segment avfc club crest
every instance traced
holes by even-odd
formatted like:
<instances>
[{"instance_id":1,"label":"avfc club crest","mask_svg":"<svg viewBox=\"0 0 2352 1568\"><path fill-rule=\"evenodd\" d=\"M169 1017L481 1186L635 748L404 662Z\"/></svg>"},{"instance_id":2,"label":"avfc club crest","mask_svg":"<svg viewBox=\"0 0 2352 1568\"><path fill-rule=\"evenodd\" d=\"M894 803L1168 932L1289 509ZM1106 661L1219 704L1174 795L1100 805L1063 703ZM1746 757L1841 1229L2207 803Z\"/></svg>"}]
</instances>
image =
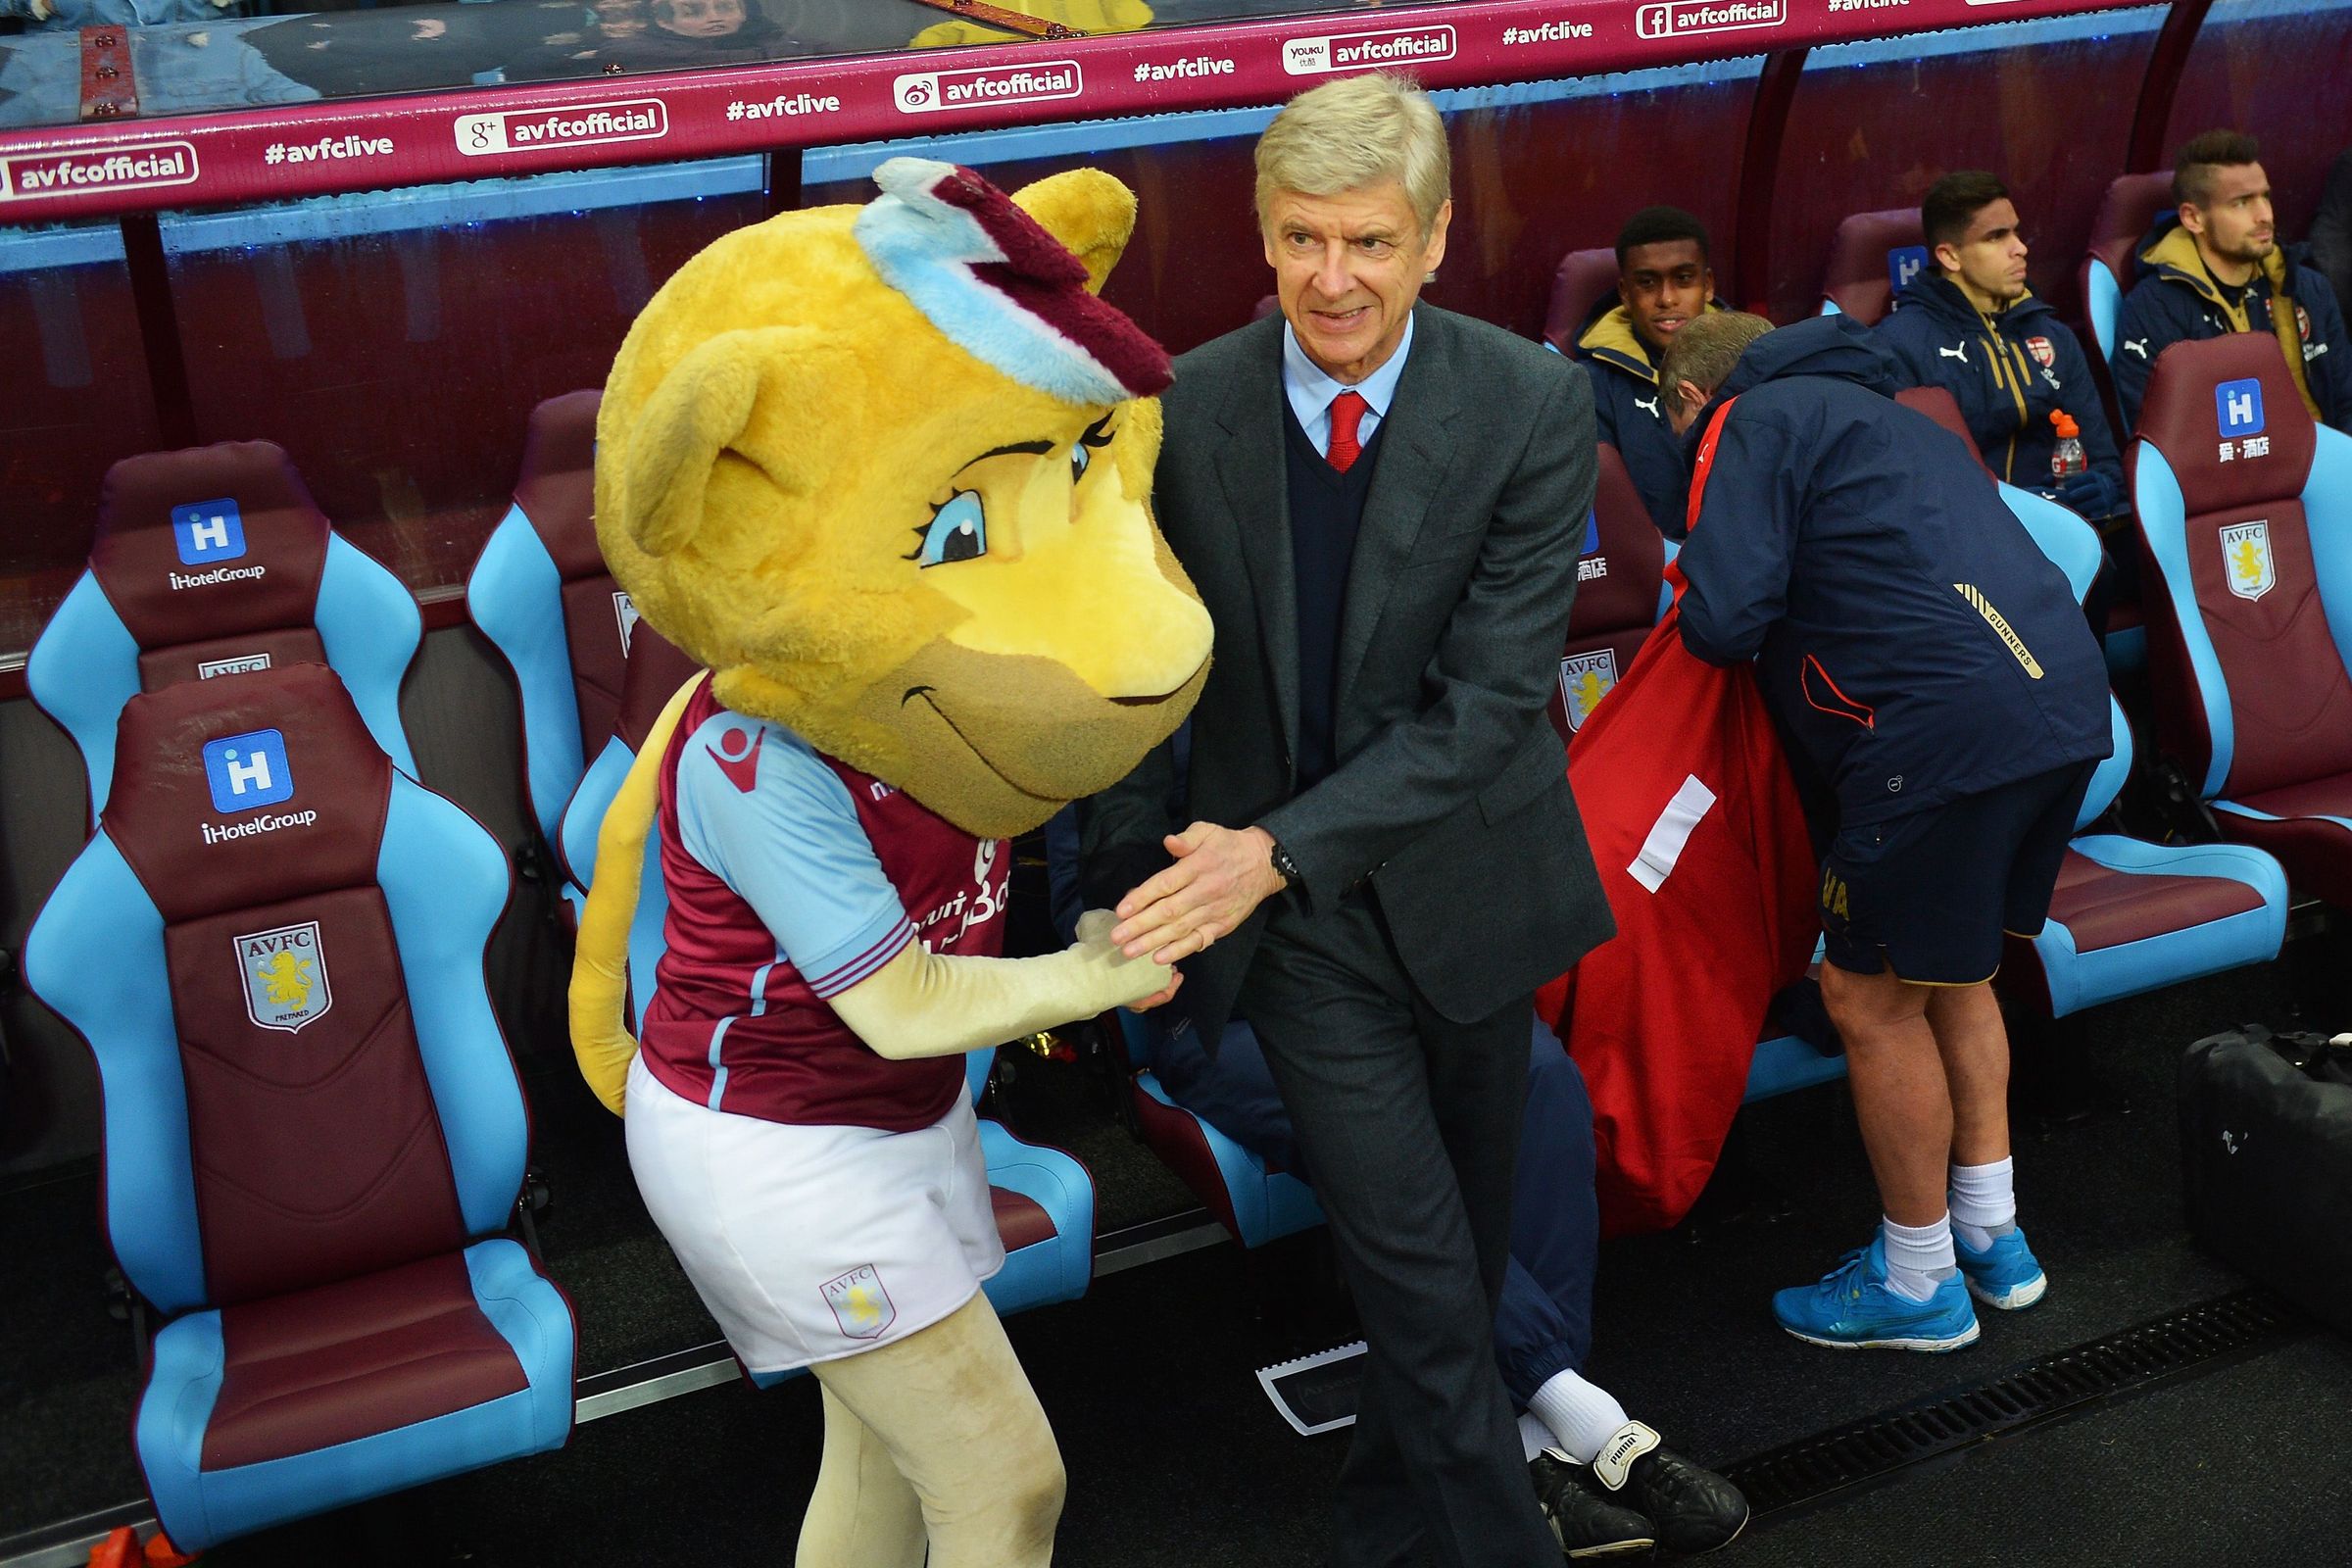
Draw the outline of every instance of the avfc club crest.
<instances>
[{"instance_id":1,"label":"avfc club crest","mask_svg":"<svg viewBox=\"0 0 2352 1568\"><path fill-rule=\"evenodd\" d=\"M2231 594L2250 601L2260 599L2275 586L2275 570L2267 520L2258 520L2225 527L2219 531L2227 584Z\"/></svg>"},{"instance_id":2,"label":"avfc club crest","mask_svg":"<svg viewBox=\"0 0 2352 1568\"><path fill-rule=\"evenodd\" d=\"M2035 335L2026 339L2025 346L2028 352L2044 370L2054 368L2055 354L2051 340L2045 336Z\"/></svg>"},{"instance_id":3,"label":"avfc club crest","mask_svg":"<svg viewBox=\"0 0 2352 1568\"><path fill-rule=\"evenodd\" d=\"M318 923L313 921L234 937L233 941L243 980L247 1010L252 1023L264 1029L294 1033L328 1013L333 1001Z\"/></svg>"},{"instance_id":4,"label":"avfc club crest","mask_svg":"<svg viewBox=\"0 0 2352 1568\"><path fill-rule=\"evenodd\" d=\"M1572 732L1581 729L1583 723L1617 682L1618 674L1613 648L1565 657L1561 660L1559 678L1564 708Z\"/></svg>"},{"instance_id":5,"label":"avfc club crest","mask_svg":"<svg viewBox=\"0 0 2352 1568\"><path fill-rule=\"evenodd\" d=\"M630 595L624 591L614 591L612 596L616 621L621 651L624 659L629 655L634 628L641 617Z\"/></svg>"},{"instance_id":6,"label":"avfc club crest","mask_svg":"<svg viewBox=\"0 0 2352 1568\"><path fill-rule=\"evenodd\" d=\"M856 1340L873 1340L883 1335L896 1320L896 1308L874 1266L869 1263L824 1284L819 1289L834 1314L844 1336Z\"/></svg>"}]
</instances>

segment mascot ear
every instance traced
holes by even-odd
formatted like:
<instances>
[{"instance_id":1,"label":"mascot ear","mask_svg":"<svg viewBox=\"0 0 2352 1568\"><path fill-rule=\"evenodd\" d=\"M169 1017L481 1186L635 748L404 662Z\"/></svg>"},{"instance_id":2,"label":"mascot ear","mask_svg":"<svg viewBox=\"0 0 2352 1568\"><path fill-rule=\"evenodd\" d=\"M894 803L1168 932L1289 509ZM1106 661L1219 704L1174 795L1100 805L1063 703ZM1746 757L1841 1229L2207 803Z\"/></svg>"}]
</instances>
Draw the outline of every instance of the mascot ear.
<instances>
[{"instance_id":1,"label":"mascot ear","mask_svg":"<svg viewBox=\"0 0 2352 1568\"><path fill-rule=\"evenodd\" d=\"M666 555L688 544L702 527L707 483L720 456L743 441L760 405L791 404L805 410L820 393L811 360L829 357L811 353L821 335L807 328L773 327L722 332L698 345L670 369L643 405L628 433L619 522L642 550L653 556ZM791 489L791 474L774 471L774 456L762 451L759 460L773 482Z\"/></svg>"},{"instance_id":2,"label":"mascot ear","mask_svg":"<svg viewBox=\"0 0 2352 1568\"><path fill-rule=\"evenodd\" d=\"M1082 262L1088 271L1088 291L1097 294L1120 258L1134 228L1137 206L1135 195L1117 179L1095 169L1079 169L1053 175L1025 186L1010 198Z\"/></svg>"}]
</instances>

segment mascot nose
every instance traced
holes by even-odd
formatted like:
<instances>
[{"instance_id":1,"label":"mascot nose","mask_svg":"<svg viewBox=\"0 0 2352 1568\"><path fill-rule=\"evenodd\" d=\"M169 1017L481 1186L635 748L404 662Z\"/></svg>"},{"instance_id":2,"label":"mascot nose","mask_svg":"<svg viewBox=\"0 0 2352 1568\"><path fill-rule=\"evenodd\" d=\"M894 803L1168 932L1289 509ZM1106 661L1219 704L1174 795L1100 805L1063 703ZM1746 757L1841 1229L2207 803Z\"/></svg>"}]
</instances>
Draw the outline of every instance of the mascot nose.
<instances>
[{"instance_id":1,"label":"mascot nose","mask_svg":"<svg viewBox=\"0 0 2352 1568\"><path fill-rule=\"evenodd\" d=\"M1098 656L1078 666L1090 685L1102 696L1123 704L1158 703L1186 686L1209 656L1212 631L1210 616L1200 601L1162 578L1137 595L1152 601L1147 606L1128 604L1132 615L1105 616Z\"/></svg>"}]
</instances>

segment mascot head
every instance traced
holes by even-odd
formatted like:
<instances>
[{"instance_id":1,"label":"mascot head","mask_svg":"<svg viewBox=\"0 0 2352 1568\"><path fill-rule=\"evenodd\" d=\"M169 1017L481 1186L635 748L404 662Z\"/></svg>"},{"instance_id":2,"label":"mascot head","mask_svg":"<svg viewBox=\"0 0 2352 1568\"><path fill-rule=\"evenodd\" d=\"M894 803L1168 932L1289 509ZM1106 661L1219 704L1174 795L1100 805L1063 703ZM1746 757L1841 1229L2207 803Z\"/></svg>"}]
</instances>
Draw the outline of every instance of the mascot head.
<instances>
[{"instance_id":1,"label":"mascot head","mask_svg":"<svg viewBox=\"0 0 2352 1568\"><path fill-rule=\"evenodd\" d=\"M1189 713L1208 668L1210 619L1153 524L1146 503L1161 435L1156 395L1171 375L1164 353L1097 293L1131 233L1136 204L1122 184L1093 170L1055 174L1007 198L967 169L901 157L879 169L874 203L790 213L721 238L673 274L633 324L610 376L598 420L596 519L605 559L647 621L712 672L714 696L729 709L776 721L979 836L1014 835L1120 778Z\"/></svg>"}]
</instances>

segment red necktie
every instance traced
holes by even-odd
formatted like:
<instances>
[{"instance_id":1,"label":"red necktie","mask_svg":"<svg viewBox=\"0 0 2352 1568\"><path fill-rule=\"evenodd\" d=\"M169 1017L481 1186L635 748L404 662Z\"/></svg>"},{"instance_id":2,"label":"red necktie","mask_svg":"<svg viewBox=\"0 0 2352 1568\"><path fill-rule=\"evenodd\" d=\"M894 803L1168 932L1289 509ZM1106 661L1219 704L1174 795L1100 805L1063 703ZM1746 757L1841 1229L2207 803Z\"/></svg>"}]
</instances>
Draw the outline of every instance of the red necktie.
<instances>
[{"instance_id":1,"label":"red necktie","mask_svg":"<svg viewBox=\"0 0 2352 1568\"><path fill-rule=\"evenodd\" d=\"M1342 391L1329 406L1332 424L1328 449L1328 462L1335 470L1345 473L1360 456L1361 446L1358 437L1359 423L1369 408L1366 400L1354 390Z\"/></svg>"}]
</instances>

